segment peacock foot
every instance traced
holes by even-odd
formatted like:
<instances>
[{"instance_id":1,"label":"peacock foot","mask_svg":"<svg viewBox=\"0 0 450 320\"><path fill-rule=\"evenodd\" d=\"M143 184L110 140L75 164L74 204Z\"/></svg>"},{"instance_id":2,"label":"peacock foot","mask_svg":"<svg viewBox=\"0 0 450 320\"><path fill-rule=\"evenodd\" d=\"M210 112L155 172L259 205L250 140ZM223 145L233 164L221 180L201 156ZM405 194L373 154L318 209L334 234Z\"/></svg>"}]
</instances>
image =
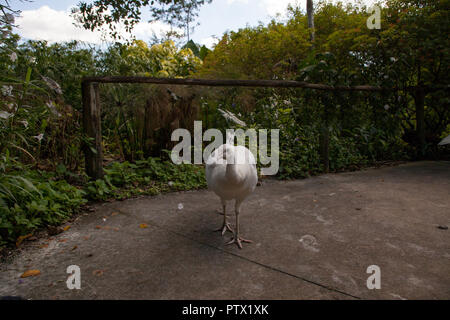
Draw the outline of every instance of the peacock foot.
<instances>
[{"instance_id":1,"label":"peacock foot","mask_svg":"<svg viewBox=\"0 0 450 320\"><path fill-rule=\"evenodd\" d=\"M230 232L234 233L234 232L230 224L228 223L224 223L222 227L214 231L218 232L220 231L223 237L226 232L226 231L230 231Z\"/></svg>"},{"instance_id":2,"label":"peacock foot","mask_svg":"<svg viewBox=\"0 0 450 320\"><path fill-rule=\"evenodd\" d=\"M242 242L248 243L252 243L253 241L245 239L239 236L235 236L227 243L225 244L229 245L235 243L236 243L240 250L241 248L242 250Z\"/></svg>"}]
</instances>

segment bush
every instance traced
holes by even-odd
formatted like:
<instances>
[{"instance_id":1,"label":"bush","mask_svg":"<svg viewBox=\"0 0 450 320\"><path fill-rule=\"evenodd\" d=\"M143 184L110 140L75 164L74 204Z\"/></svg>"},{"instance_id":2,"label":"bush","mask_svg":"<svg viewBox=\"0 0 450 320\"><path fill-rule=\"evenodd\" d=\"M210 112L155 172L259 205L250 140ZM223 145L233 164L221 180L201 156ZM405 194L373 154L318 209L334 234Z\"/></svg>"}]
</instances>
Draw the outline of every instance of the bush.
<instances>
[{"instance_id":1,"label":"bush","mask_svg":"<svg viewBox=\"0 0 450 320\"><path fill-rule=\"evenodd\" d=\"M106 166L104 178L93 181L87 181L86 177L77 175L68 171L63 165L59 165L54 172L48 172L32 169L8 158L4 158L0 163L0 246L17 240L18 237L31 233L37 229L51 225L59 225L69 218L90 200L122 199L138 195L154 195L164 192L198 189L206 187L206 181L203 167L188 164L176 165L169 161L163 161L158 158L150 158L135 163L123 162L113 162Z\"/></svg>"},{"instance_id":2,"label":"bush","mask_svg":"<svg viewBox=\"0 0 450 320\"><path fill-rule=\"evenodd\" d=\"M68 218L83 204L87 202L85 198L86 193L79 188L69 184L67 181L58 179L55 174L36 170L31 170L27 167L18 164L6 167L3 161L3 168L0 177L0 245L16 240L19 236L27 234L41 227L52 225L58 225Z\"/></svg>"},{"instance_id":3,"label":"bush","mask_svg":"<svg viewBox=\"0 0 450 320\"><path fill-rule=\"evenodd\" d=\"M86 187L87 197L93 200L105 200L110 198L121 199L140 194L154 195L162 192L198 189L206 187L206 182L204 170L202 166L188 165L189 164L176 165L169 161L151 157L146 160L142 160L131 163L127 161L123 162L111 162L104 170L105 174L103 179L89 182Z\"/></svg>"}]
</instances>

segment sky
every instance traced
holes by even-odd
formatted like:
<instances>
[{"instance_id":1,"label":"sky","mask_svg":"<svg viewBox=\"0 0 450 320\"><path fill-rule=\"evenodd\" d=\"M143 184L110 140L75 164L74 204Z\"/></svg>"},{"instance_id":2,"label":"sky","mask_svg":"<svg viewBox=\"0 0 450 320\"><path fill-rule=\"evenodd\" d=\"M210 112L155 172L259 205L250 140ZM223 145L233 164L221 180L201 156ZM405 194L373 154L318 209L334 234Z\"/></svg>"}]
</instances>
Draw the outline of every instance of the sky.
<instances>
[{"instance_id":1,"label":"sky","mask_svg":"<svg viewBox=\"0 0 450 320\"><path fill-rule=\"evenodd\" d=\"M237 30L247 26L256 26L259 22L266 23L278 14L284 15L288 4L299 4L305 11L306 0L213 0L212 4L207 4L201 7L198 19L199 23L191 37L197 43L204 44L211 48L217 40L227 31ZM76 6L79 0L38 0L30 1L10 0L11 8L21 10L21 16L15 20L19 28L15 30L23 39L46 40L51 43L74 40L79 40L101 45L102 39L100 32L93 32L75 27L70 12L71 7ZM144 19L136 26L133 32L137 39L149 41L154 32L160 36L164 30L169 30L168 26L159 22L151 24L147 22L148 15L144 15ZM372 0L363 0L364 3ZM343 2L349 1L353 0L344 0Z\"/></svg>"}]
</instances>

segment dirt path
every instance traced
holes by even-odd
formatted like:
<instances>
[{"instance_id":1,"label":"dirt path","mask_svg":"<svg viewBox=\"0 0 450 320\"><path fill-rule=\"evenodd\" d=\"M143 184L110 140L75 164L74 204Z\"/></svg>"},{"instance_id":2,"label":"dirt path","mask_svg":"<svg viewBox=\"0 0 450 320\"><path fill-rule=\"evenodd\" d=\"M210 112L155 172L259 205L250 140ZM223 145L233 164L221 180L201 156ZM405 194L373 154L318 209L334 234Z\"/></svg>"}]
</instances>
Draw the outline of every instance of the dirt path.
<instances>
[{"instance_id":1,"label":"dirt path","mask_svg":"<svg viewBox=\"0 0 450 320\"><path fill-rule=\"evenodd\" d=\"M242 206L241 234L255 242L241 249L224 245L226 239L211 231L220 226L222 217L215 212L221 206L218 198L209 191L175 193L97 205L95 212L83 215L71 224L70 229L53 238L26 243L22 251L11 262L0 265L0 296L20 296L30 299L356 299L450 299L450 230L444 228L450 225L450 162L419 162L399 166L348 173L323 175L309 179L285 182L267 180ZM81 289L68 290L66 283L68 276L66 268L75 264L81 269ZM369 275L366 271L369 265L378 265L381 271L381 289L368 290L366 282ZM41 275L21 279L21 274L28 269L40 269Z\"/></svg>"}]
</instances>

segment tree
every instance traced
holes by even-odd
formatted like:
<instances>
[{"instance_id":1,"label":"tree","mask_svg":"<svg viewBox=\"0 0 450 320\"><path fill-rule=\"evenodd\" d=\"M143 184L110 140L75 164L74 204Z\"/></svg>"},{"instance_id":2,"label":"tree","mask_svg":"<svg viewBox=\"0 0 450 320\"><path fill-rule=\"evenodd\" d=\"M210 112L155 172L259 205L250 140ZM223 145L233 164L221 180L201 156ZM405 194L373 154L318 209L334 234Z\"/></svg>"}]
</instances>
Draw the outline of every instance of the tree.
<instances>
[{"instance_id":1,"label":"tree","mask_svg":"<svg viewBox=\"0 0 450 320\"><path fill-rule=\"evenodd\" d=\"M450 29L448 24L450 8L450 0L424 2L420 0L389 0L386 4L386 19L389 27L382 35L380 41L385 61L389 59L392 63L387 63L384 72L388 76L409 85L427 86L444 85L448 86L450 79L447 71L450 60L449 50L450 42L448 36ZM445 91L433 93L423 90L417 90L413 93L416 109L416 135L415 139L417 144L419 153L425 155L427 151L426 143L430 134L430 118L434 117L434 132L445 130L450 114L448 110L448 101L444 101ZM433 145L440 139L435 135Z\"/></svg>"},{"instance_id":2,"label":"tree","mask_svg":"<svg viewBox=\"0 0 450 320\"><path fill-rule=\"evenodd\" d=\"M190 40L181 48L184 49L190 49L195 56L199 58L203 61L208 54L208 53L212 51L210 50L204 45L200 46L200 45L191 40Z\"/></svg>"},{"instance_id":3,"label":"tree","mask_svg":"<svg viewBox=\"0 0 450 320\"><path fill-rule=\"evenodd\" d=\"M314 25L314 17L313 0L307 0L307 11L308 23L308 27L310 30L310 38L311 42L314 42L315 38Z\"/></svg>"},{"instance_id":4,"label":"tree","mask_svg":"<svg viewBox=\"0 0 450 320\"><path fill-rule=\"evenodd\" d=\"M190 40L183 46L183 49L187 49L188 48L192 51L195 56L199 57L199 52L200 48L199 47L194 41Z\"/></svg>"},{"instance_id":5,"label":"tree","mask_svg":"<svg viewBox=\"0 0 450 320\"><path fill-rule=\"evenodd\" d=\"M200 48L199 55L199 57L202 61L205 60L206 56L212 51L209 49L204 45Z\"/></svg>"},{"instance_id":6,"label":"tree","mask_svg":"<svg viewBox=\"0 0 450 320\"><path fill-rule=\"evenodd\" d=\"M114 39L121 39L122 37L118 32L117 28L118 24L122 24L126 32L130 33L134 27L141 19L142 9L149 6L152 17L151 21L162 21L172 26L183 28L186 32L187 37L189 42L190 31L193 30L192 23L198 15L199 8L206 3L211 3L213 0L131 0L127 1L117 0L96 0L92 3L80 2L77 7L72 10L72 13L84 29L92 30L101 29L106 25L109 29L110 36Z\"/></svg>"},{"instance_id":7,"label":"tree","mask_svg":"<svg viewBox=\"0 0 450 320\"><path fill-rule=\"evenodd\" d=\"M19 16L21 12L20 10L16 10L12 8L8 0L4 0L4 4L0 4L0 32L1 34L0 39L5 38L10 34L13 27L15 27L14 23L15 21L15 17ZM29 1L27 0L23 0L27 2Z\"/></svg>"},{"instance_id":8,"label":"tree","mask_svg":"<svg viewBox=\"0 0 450 320\"><path fill-rule=\"evenodd\" d=\"M111 46L107 51L100 55L100 63L103 67L103 73L109 75L135 75L159 77L186 77L192 72L196 71L202 64L201 60L195 56L191 49L185 48L180 49L175 46L174 42L169 40L159 44L155 44L149 47L143 40L134 40L132 44L126 45L119 43Z\"/></svg>"},{"instance_id":9,"label":"tree","mask_svg":"<svg viewBox=\"0 0 450 320\"><path fill-rule=\"evenodd\" d=\"M185 34L187 38L187 42L191 41L190 40L190 34L198 24L198 22L194 27L192 24L198 16L199 7L206 3L212 2L212 0L191 0L189 1L183 0L179 1L174 1L174 3L164 4L160 8L156 8L152 11L152 15L155 20L160 20L169 24L185 30Z\"/></svg>"}]
</instances>

